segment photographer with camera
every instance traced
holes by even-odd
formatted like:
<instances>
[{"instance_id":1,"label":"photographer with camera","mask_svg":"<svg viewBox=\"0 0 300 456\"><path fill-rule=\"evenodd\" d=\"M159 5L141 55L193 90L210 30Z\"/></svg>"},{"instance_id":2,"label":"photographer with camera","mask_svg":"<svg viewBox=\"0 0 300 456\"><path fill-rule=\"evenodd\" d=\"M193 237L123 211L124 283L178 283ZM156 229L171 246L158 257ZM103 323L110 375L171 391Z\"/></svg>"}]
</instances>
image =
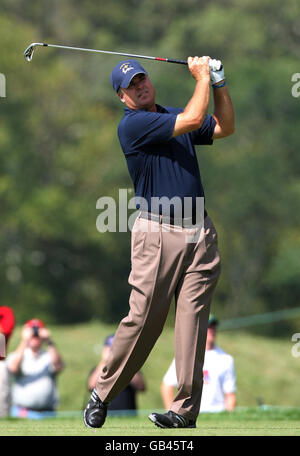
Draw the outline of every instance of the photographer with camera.
<instances>
[{"instance_id":1,"label":"photographer with camera","mask_svg":"<svg viewBox=\"0 0 300 456\"><path fill-rule=\"evenodd\" d=\"M7 363L10 373L14 375L14 381L12 387L12 408L11 412L12 416L34 418L41 418L54 412L58 402L58 392L56 386L56 376L63 368L63 360L58 350L55 346L50 336L50 332L42 321L38 319L34 319L28 321L23 327L21 341L15 352L11 353L7 359ZM43 344L47 344L47 351L42 348Z\"/></svg>"}]
</instances>

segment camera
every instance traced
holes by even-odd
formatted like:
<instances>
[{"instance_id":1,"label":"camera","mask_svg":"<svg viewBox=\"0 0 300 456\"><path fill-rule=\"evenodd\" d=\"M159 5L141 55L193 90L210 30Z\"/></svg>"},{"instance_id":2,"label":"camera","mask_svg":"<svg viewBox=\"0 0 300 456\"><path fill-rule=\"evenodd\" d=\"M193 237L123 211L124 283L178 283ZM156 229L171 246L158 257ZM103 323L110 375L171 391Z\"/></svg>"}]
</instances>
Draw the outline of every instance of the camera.
<instances>
[{"instance_id":1,"label":"camera","mask_svg":"<svg viewBox=\"0 0 300 456\"><path fill-rule=\"evenodd\" d=\"M39 337L39 330L38 326L34 325L35 326L32 326L33 333L33 337Z\"/></svg>"}]
</instances>

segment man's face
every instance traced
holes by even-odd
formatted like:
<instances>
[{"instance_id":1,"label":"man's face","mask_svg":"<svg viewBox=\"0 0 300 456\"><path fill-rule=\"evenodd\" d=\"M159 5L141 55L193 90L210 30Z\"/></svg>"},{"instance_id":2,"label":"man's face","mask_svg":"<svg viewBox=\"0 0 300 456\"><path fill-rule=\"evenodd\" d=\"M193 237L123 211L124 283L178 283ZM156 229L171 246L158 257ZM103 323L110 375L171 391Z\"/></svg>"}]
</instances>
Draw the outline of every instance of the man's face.
<instances>
[{"instance_id":1,"label":"man's face","mask_svg":"<svg viewBox=\"0 0 300 456\"><path fill-rule=\"evenodd\" d=\"M207 331L206 348L208 350L212 349L213 348L215 344L216 334L216 325L212 325L208 327Z\"/></svg>"},{"instance_id":2,"label":"man's face","mask_svg":"<svg viewBox=\"0 0 300 456\"><path fill-rule=\"evenodd\" d=\"M148 76L141 73L134 76L128 88L119 90L118 95L122 102L124 102L128 108L136 110L139 109L145 109L151 111L156 111L155 102L155 90Z\"/></svg>"},{"instance_id":3,"label":"man's face","mask_svg":"<svg viewBox=\"0 0 300 456\"><path fill-rule=\"evenodd\" d=\"M38 336L32 335L30 339L29 340L29 347L34 350L36 349L36 350L40 348L42 344L42 339Z\"/></svg>"}]
</instances>

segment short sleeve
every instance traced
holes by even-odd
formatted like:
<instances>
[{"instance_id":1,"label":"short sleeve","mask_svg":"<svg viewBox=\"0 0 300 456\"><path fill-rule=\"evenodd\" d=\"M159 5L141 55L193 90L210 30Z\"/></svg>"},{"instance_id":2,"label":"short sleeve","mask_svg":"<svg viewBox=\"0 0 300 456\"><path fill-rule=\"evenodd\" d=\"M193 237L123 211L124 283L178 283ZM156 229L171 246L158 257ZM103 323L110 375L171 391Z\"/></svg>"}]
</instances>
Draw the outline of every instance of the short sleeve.
<instances>
[{"instance_id":1,"label":"short sleeve","mask_svg":"<svg viewBox=\"0 0 300 456\"><path fill-rule=\"evenodd\" d=\"M171 386L178 386L178 384L176 372L175 360L174 358L168 370L164 376L163 379L163 381L166 385Z\"/></svg>"},{"instance_id":2,"label":"short sleeve","mask_svg":"<svg viewBox=\"0 0 300 456\"><path fill-rule=\"evenodd\" d=\"M129 115L125 116L120 123L118 131L120 143L125 146L124 148L127 153L134 152L135 150L139 150L145 146L153 144L166 143L171 140L173 133L177 115L166 113L143 111L135 111Z\"/></svg>"},{"instance_id":3,"label":"short sleeve","mask_svg":"<svg viewBox=\"0 0 300 456\"><path fill-rule=\"evenodd\" d=\"M225 373L223 381L223 391L225 394L228 393L232 393L236 391L236 379L233 359L230 355L228 363L228 367Z\"/></svg>"},{"instance_id":4,"label":"short sleeve","mask_svg":"<svg viewBox=\"0 0 300 456\"><path fill-rule=\"evenodd\" d=\"M206 117L201 127L201 128L198 129L190 133L193 145L209 145L213 144L213 140L212 138L213 136L216 123L215 119L210 115L206 115Z\"/></svg>"}]
</instances>

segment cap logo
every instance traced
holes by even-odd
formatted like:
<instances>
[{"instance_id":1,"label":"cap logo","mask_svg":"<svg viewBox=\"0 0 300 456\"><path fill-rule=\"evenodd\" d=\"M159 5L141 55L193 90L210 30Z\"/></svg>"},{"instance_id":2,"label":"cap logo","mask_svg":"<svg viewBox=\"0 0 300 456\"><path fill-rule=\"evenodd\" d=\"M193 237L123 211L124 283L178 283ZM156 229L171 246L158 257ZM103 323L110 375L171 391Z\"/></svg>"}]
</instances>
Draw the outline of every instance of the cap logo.
<instances>
[{"instance_id":1,"label":"cap logo","mask_svg":"<svg viewBox=\"0 0 300 456\"><path fill-rule=\"evenodd\" d=\"M128 63L124 63L120 66L120 70L125 74L129 71L133 69L135 69Z\"/></svg>"}]
</instances>

